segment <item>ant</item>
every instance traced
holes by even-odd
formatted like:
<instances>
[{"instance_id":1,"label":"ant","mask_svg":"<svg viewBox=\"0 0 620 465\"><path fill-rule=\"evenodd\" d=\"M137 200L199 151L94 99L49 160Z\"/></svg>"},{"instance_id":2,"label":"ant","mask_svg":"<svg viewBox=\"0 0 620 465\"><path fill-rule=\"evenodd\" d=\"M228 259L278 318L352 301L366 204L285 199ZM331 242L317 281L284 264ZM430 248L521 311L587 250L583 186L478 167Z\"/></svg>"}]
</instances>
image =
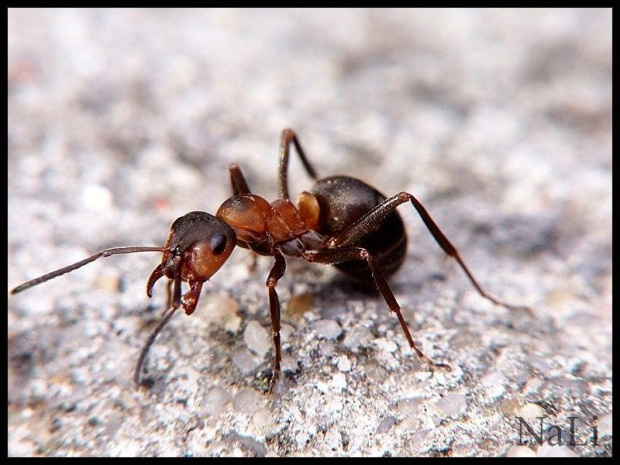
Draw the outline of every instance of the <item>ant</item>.
<instances>
[{"instance_id":1,"label":"ant","mask_svg":"<svg viewBox=\"0 0 620 465\"><path fill-rule=\"evenodd\" d=\"M479 294L495 304L514 310L528 307L510 305L491 296L481 287L455 248L439 228L421 203L412 194L401 192L388 198L361 180L346 176L321 178L308 160L295 132L286 128L281 135L279 155L279 198L271 203L251 191L238 165L229 165L233 196L224 201L214 216L205 212L193 211L179 218L172 224L169 236L163 247L136 246L106 249L78 262L29 281L14 288L10 294L15 294L79 268L102 257L141 252L162 252L164 257L148 278L146 293L151 298L154 284L162 277L167 277L165 313L144 344L137 361L133 375L134 387L138 388L145 358L156 337L180 307L190 316L195 310L203 284L220 269L236 246L249 249L258 255L273 257L275 261L266 281L275 349L275 359L269 391L273 392L281 372L280 305L276 287L286 270L285 256L301 258L309 262L333 265L345 274L366 284L374 283L389 307L396 315L410 346L431 368L438 367L450 370L448 365L431 361L414 342L397 301L386 279L399 269L406 257L407 237L402 218L396 210L398 206L410 202L434 238L447 255L455 259ZM288 187L288 164L292 144L307 173L315 182L311 190L302 192L296 206L291 202ZM182 295L181 282L189 283L189 290Z\"/></svg>"}]
</instances>

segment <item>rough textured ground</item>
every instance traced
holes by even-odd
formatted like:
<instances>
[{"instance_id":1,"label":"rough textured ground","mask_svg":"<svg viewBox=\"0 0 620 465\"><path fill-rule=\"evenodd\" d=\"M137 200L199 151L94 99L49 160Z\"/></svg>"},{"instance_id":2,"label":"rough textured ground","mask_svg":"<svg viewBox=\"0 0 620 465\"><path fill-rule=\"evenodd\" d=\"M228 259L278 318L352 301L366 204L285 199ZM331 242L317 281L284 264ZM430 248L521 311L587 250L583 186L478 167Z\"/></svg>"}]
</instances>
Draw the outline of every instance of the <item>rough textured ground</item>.
<instances>
[{"instance_id":1,"label":"rough textured ground","mask_svg":"<svg viewBox=\"0 0 620 465\"><path fill-rule=\"evenodd\" d=\"M8 288L112 245L163 245L171 221L192 209L213 212L230 193L227 165L238 161L255 192L275 199L278 142L281 129L293 126L321 175L344 173L365 179L387 194L408 190L423 202L489 292L508 301L530 305L534 315L508 311L481 299L452 260L447 261L410 206L400 207L409 233L408 261L390 282L414 335L431 358L450 364L452 371L429 372L409 348L396 319L382 299L349 283L329 268L291 261L278 289L283 304L285 381L274 398L265 393L273 355L265 282L272 260L263 258L251 273L251 256L241 248L205 287L199 307L193 316L177 315L155 344L146 365L152 388L134 392L130 376L140 347L162 310L163 284L149 301L144 283L160 257L151 253L110 258L8 299L8 450L10 455L306 456L325 455L611 455L612 369L611 224L612 10L213 11L169 10L76 11L9 10L8 15L8 237ZM519 415L544 432L544 446L525 434L526 447L519 447ZM308 188L310 183L296 158L291 165L294 192ZM577 441L588 445L569 445L570 417L576 417Z\"/></svg>"}]
</instances>

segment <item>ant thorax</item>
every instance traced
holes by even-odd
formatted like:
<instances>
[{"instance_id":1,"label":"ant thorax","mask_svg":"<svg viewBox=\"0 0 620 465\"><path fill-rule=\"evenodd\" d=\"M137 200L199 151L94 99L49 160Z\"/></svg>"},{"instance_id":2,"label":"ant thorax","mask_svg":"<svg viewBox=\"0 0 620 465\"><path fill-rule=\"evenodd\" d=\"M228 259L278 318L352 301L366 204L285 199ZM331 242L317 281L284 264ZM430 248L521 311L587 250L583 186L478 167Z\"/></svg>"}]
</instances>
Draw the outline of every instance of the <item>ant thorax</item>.
<instances>
[{"instance_id":1,"label":"ant thorax","mask_svg":"<svg viewBox=\"0 0 620 465\"><path fill-rule=\"evenodd\" d=\"M299 209L288 199L280 198L270 203L260 196L253 194L236 195L226 200L217 211L216 216L232 227L239 241L246 244L254 250L252 245L265 244L278 244L290 241L315 228L318 222L319 212L318 203L313 195L305 192L300 196ZM262 247L258 247L255 251L262 254ZM266 254L271 254L270 250L265 250Z\"/></svg>"}]
</instances>

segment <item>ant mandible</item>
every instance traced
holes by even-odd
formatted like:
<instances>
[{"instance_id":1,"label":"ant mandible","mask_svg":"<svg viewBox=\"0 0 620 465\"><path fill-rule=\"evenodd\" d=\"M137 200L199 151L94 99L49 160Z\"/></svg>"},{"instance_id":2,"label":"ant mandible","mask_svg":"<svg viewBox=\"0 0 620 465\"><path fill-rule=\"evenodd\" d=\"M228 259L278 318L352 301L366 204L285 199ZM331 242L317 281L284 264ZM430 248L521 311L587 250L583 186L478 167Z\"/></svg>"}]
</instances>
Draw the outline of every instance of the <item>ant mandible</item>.
<instances>
[{"instance_id":1,"label":"ant mandible","mask_svg":"<svg viewBox=\"0 0 620 465\"><path fill-rule=\"evenodd\" d=\"M156 281L165 276L168 280L166 290L166 312L149 336L138 358L133 376L134 386L138 389L144 360L154 340L177 310L182 307L188 316L195 310L203 284L221 268L236 245L252 250L255 254L274 257L275 262L266 280L275 349L275 359L269 391L273 391L281 371L280 305L276 287L286 268L284 256L297 257L313 263L333 265L347 275L365 283L376 285L391 311L396 314L410 346L422 360L432 367L440 367L450 370L448 365L433 362L425 355L414 341L387 280L402 264L406 256L407 237L402 219L395 208L410 201L426 226L445 253L456 260L480 295L494 303L509 309L528 309L505 303L491 296L481 287L455 248L439 228L421 203L411 194L403 192L388 198L361 180L346 176L334 176L321 179L308 160L294 131L285 128L281 136L279 158L279 198L271 203L251 192L239 167L235 163L229 167L233 195L220 206L215 216L204 212L192 211L173 222L165 247L123 247L106 249L83 260L29 281L14 288L10 294L15 294L79 268L102 257L139 252L163 252L162 260L149 277L146 290L149 298ZM297 207L290 201L287 172L291 143L295 148L306 171L315 182L310 192L305 191L300 194ZM182 295L181 282L189 283L189 290Z\"/></svg>"}]
</instances>

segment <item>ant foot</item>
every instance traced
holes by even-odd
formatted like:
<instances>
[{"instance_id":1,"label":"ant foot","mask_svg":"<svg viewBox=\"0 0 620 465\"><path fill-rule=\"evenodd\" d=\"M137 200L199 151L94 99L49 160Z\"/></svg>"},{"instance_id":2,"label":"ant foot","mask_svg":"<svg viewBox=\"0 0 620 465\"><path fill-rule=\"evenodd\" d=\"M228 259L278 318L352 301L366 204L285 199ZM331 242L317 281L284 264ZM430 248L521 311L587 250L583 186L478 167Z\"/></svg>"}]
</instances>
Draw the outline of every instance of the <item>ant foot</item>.
<instances>
[{"instance_id":1,"label":"ant foot","mask_svg":"<svg viewBox=\"0 0 620 465\"><path fill-rule=\"evenodd\" d=\"M278 370L274 370L269 384L269 389L268 391L270 395L273 395L276 391L276 387L279 381L280 375L280 371Z\"/></svg>"},{"instance_id":2,"label":"ant foot","mask_svg":"<svg viewBox=\"0 0 620 465\"><path fill-rule=\"evenodd\" d=\"M448 372L451 372L452 370L452 369L448 364L440 363L433 363L434 367L442 369Z\"/></svg>"}]
</instances>

